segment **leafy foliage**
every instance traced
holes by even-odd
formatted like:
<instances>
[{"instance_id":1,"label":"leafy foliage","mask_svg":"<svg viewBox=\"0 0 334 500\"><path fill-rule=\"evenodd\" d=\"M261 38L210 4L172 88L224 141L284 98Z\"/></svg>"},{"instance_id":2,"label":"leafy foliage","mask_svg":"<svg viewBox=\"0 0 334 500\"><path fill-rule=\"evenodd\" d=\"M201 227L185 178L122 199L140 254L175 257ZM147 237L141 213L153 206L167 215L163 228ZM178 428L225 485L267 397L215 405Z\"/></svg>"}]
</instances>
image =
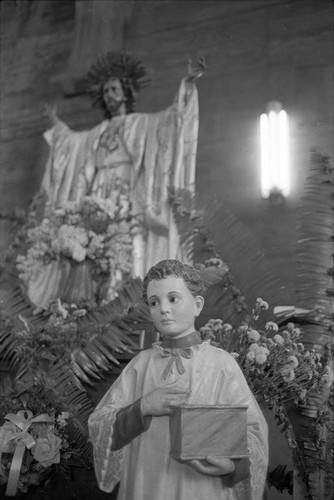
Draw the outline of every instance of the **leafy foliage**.
<instances>
[{"instance_id":1,"label":"leafy foliage","mask_svg":"<svg viewBox=\"0 0 334 500\"><path fill-rule=\"evenodd\" d=\"M315 150L311 150L310 169L299 211L298 241L296 246L297 256L297 270L295 300L296 306L304 308L304 313L297 315L295 319L303 327L303 342L307 349L314 347L321 357L322 362L333 373L333 334L334 330L333 315L333 168L330 158ZM294 457L303 484L299 484L300 494L315 500L334 497L333 482L334 417L333 398L333 385L329 384L309 392L304 404L295 409L287 408L296 436L296 444L301 453ZM281 321L293 321L293 313Z\"/></svg>"}]
</instances>

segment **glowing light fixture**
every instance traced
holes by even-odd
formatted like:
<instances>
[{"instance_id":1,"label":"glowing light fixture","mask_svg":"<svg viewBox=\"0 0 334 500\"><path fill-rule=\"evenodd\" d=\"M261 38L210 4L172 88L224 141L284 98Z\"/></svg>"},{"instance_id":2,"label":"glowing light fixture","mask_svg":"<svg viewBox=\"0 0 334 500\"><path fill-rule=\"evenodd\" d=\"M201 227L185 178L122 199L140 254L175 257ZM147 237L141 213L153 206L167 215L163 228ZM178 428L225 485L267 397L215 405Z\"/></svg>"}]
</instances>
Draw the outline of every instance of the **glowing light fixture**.
<instances>
[{"instance_id":1,"label":"glowing light fixture","mask_svg":"<svg viewBox=\"0 0 334 500\"><path fill-rule=\"evenodd\" d=\"M288 117L286 111L282 110L282 105L276 101L270 101L267 106L267 113L262 114L260 118L261 146L261 195L265 198L280 195L284 197L288 196L290 192L290 184L289 137Z\"/></svg>"}]
</instances>

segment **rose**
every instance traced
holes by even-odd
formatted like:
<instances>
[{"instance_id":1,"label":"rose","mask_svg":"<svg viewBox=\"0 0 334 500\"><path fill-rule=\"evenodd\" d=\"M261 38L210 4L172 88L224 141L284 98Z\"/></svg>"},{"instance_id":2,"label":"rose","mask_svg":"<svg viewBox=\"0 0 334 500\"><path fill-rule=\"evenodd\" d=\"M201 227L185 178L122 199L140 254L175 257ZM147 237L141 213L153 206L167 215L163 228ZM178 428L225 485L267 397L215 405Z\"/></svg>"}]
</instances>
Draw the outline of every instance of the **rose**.
<instances>
[{"instance_id":1,"label":"rose","mask_svg":"<svg viewBox=\"0 0 334 500\"><path fill-rule=\"evenodd\" d=\"M52 431L49 431L46 437L37 438L36 443L31 449L31 452L35 460L39 462L45 468L50 466L55 463L60 463L60 450L62 441L59 437L55 435Z\"/></svg>"},{"instance_id":2,"label":"rose","mask_svg":"<svg viewBox=\"0 0 334 500\"><path fill-rule=\"evenodd\" d=\"M16 425L11 422L5 422L3 426L0 429L0 450L4 453L14 453L16 445L14 437L23 433Z\"/></svg>"},{"instance_id":3,"label":"rose","mask_svg":"<svg viewBox=\"0 0 334 500\"><path fill-rule=\"evenodd\" d=\"M35 441L39 438L47 438L48 435L50 431L50 424L48 423L41 422L39 423L34 423L31 428L31 434L35 440Z\"/></svg>"}]
</instances>

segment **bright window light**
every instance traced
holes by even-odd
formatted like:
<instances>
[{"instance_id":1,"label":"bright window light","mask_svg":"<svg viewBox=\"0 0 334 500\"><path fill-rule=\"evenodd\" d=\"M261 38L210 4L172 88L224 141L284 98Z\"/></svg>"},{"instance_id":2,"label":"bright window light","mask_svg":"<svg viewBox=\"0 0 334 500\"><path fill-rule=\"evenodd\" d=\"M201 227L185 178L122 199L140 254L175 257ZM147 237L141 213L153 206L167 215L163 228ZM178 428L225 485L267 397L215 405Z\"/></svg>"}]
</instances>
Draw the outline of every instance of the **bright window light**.
<instances>
[{"instance_id":1,"label":"bright window light","mask_svg":"<svg viewBox=\"0 0 334 500\"><path fill-rule=\"evenodd\" d=\"M267 198L279 194L285 197L289 195L290 191L289 140L288 139L289 133L287 113L283 110L281 104L276 101L271 101L267 107L267 113L262 114L260 118L261 148L261 193L262 197Z\"/></svg>"}]
</instances>

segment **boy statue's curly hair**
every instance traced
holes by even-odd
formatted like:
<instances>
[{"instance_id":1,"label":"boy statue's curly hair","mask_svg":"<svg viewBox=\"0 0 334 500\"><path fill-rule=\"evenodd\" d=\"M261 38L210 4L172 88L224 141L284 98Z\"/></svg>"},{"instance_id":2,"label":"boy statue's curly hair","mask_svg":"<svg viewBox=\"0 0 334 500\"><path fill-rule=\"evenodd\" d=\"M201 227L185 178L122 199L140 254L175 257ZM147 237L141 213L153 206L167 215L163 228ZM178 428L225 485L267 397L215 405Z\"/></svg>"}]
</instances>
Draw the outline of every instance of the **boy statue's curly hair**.
<instances>
[{"instance_id":1,"label":"boy statue's curly hair","mask_svg":"<svg viewBox=\"0 0 334 500\"><path fill-rule=\"evenodd\" d=\"M153 280L160 280L169 276L173 276L181 278L185 281L186 286L194 297L199 295L203 296L205 289L199 272L192 266L175 259L166 259L168 260L163 260L152 266L146 275L143 282L143 298L146 304L148 304L147 289L149 283Z\"/></svg>"}]
</instances>

